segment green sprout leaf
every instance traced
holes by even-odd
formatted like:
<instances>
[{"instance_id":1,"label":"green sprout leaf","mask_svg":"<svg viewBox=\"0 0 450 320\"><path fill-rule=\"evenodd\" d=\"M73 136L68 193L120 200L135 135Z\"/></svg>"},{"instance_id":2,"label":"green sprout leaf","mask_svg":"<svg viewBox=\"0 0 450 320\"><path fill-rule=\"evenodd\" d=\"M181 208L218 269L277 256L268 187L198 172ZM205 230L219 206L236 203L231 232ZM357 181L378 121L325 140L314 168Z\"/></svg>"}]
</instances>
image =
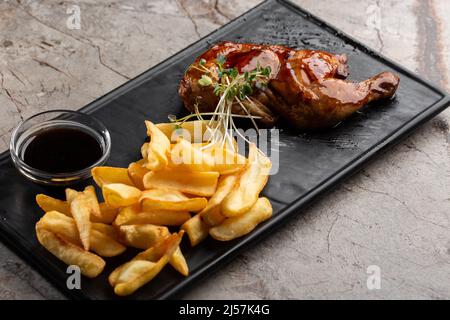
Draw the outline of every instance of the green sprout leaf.
<instances>
[{"instance_id":1,"label":"green sprout leaf","mask_svg":"<svg viewBox=\"0 0 450 320\"><path fill-rule=\"evenodd\" d=\"M261 73L262 75L267 77L270 76L271 70L270 66L266 66L268 67L262 69Z\"/></svg>"},{"instance_id":2,"label":"green sprout leaf","mask_svg":"<svg viewBox=\"0 0 450 320\"><path fill-rule=\"evenodd\" d=\"M218 96L221 94L221 88L220 84L216 83L218 84L215 84L214 89L214 93L217 97Z\"/></svg>"},{"instance_id":3,"label":"green sprout leaf","mask_svg":"<svg viewBox=\"0 0 450 320\"><path fill-rule=\"evenodd\" d=\"M213 81L210 77L206 75L202 75L202 76L198 81L198 82L201 86L206 87L212 85Z\"/></svg>"},{"instance_id":4,"label":"green sprout leaf","mask_svg":"<svg viewBox=\"0 0 450 320\"><path fill-rule=\"evenodd\" d=\"M235 79L237 77L239 73L236 67L235 67L231 69L229 73L231 78Z\"/></svg>"},{"instance_id":5,"label":"green sprout leaf","mask_svg":"<svg viewBox=\"0 0 450 320\"><path fill-rule=\"evenodd\" d=\"M251 85L248 83L244 84L244 85L242 89L242 92L245 99L245 96L249 96L253 93L253 89Z\"/></svg>"},{"instance_id":6,"label":"green sprout leaf","mask_svg":"<svg viewBox=\"0 0 450 320\"><path fill-rule=\"evenodd\" d=\"M225 63L226 59L224 55L219 55L216 60L217 63L219 67L223 67L223 66Z\"/></svg>"},{"instance_id":7,"label":"green sprout leaf","mask_svg":"<svg viewBox=\"0 0 450 320\"><path fill-rule=\"evenodd\" d=\"M232 139L233 131L236 127L233 121L234 117L250 118L254 126L258 131L258 127L255 120L262 117L252 115L250 108L256 104L250 97L256 89L261 90L266 89L270 78L271 70L269 66L263 68L258 61L255 69L240 73L236 67L225 68L226 58L224 55L218 55L215 61L215 65L209 62L206 68L206 59L200 59L197 65L190 66L200 72L201 76L198 82L201 87L210 87L214 94L218 99L217 106L213 112L205 113L198 112L198 104L195 105L196 112L190 115L177 120L173 115L171 122L177 127L182 123L191 117L196 117L201 120L203 115L211 116L210 124L215 123L208 128L212 134L208 146L213 146L216 142L227 143ZM242 111L237 113L233 113L236 103L241 106ZM221 139L216 133L219 131L224 133ZM242 138L248 142L245 137L241 135ZM219 141L215 140L222 139Z\"/></svg>"}]
</instances>

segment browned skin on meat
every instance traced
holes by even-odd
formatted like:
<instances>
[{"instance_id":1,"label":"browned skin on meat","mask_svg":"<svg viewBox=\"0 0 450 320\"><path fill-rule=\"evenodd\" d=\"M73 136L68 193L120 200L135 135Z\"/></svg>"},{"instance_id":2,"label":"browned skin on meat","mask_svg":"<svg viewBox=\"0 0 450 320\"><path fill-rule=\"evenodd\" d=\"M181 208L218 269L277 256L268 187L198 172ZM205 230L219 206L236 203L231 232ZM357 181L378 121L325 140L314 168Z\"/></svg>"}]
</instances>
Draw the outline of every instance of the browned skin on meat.
<instances>
[{"instance_id":1,"label":"browned skin on meat","mask_svg":"<svg viewBox=\"0 0 450 320\"><path fill-rule=\"evenodd\" d=\"M258 63L262 67L270 66L271 71L268 89L256 90L250 98L251 102L245 101L246 106L252 115L260 116L260 124L272 127L280 115L300 129L309 130L321 129L333 126L340 122L371 101L393 97L399 84L399 77L390 72L383 72L371 78L361 82L355 83L344 80L348 75L347 60L346 55L334 55L323 51L305 50L294 50L289 47L270 45L241 44L229 42L224 42L214 46L197 58L193 65L197 66L201 58L206 60L205 66L211 70L215 70L216 59L220 55L226 56L225 68L235 67L241 72L250 71L256 68ZM193 112L196 103L200 112L213 112L220 98L213 94L213 87L201 87L198 82L203 73L197 69L189 67L184 76L179 87L179 93L187 109ZM233 113L245 114L243 109L236 103L233 107ZM213 77L218 78L215 71Z\"/></svg>"}]
</instances>

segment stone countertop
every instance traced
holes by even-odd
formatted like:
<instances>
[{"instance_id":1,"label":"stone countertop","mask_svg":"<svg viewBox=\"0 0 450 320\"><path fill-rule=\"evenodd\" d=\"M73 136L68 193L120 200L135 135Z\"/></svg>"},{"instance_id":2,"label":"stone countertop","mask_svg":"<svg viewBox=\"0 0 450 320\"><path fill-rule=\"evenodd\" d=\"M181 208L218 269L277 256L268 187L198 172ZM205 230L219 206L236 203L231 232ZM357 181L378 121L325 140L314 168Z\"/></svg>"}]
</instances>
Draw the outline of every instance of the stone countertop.
<instances>
[{"instance_id":1,"label":"stone countertop","mask_svg":"<svg viewBox=\"0 0 450 320\"><path fill-rule=\"evenodd\" d=\"M262 242L184 293L182 298L303 299L394 299L401 298L450 299L450 139L449 130L450 112L446 111L418 129L415 133L381 157L365 166L363 171L341 185ZM0 151L6 151L11 130L20 120L40 111L57 108L77 109L111 90L258 4L258 0L230 0L226 1L174 0L97 1L91 0L59 1L55 0L1 0L0 6ZM424 77L450 91L450 19L450 0L296 0L298 4ZM0 243L0 299L56 299L64 297L36 272L7 248ZM381 290L367 290L367 268L372 265L380 266ZM81 30L70 30L66 23L70 6L75 4L81 8Z\"/></svg>"}]
</instances>

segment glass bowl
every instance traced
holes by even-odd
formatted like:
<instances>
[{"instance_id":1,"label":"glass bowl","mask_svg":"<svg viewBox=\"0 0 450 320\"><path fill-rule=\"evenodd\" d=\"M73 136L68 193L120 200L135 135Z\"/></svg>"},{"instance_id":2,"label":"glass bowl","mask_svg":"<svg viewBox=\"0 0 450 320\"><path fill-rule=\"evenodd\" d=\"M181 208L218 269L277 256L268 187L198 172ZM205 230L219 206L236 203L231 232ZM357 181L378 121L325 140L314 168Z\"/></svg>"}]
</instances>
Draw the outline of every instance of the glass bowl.
<instances>
[{"instance_id":1,"label":"glass bowl","mask_svg":"<svg viewBox=\"0 0 450 320\"><path fill-rule=\"evenodd\" d=\"M108 130L100 121L93 117L82 112L65 110L53 110L37 114L23 121L13 130L10 142L10 153L15 166L21 174L30 180L39 184L63 186L77 183L90 177L92 168L103 165L107 160L110 154L111 146L111 138ZM95 138L99 144L101 149L101 157L91 165L78 171L59 173L51 173L34 168L24 162L24 156L25 150L29 142L35 137L37 133L50 129L61 129L66 128L81 130Z\"/></svg>"}]
</instances>

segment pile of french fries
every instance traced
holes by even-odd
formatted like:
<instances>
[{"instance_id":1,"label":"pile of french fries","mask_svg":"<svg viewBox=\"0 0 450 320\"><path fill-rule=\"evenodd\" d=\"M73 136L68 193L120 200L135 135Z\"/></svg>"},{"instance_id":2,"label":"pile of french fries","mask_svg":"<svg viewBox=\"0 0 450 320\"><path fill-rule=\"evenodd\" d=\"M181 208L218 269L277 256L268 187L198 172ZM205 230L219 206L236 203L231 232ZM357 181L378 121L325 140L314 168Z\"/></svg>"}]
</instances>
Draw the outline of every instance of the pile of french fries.
<instances>
[{"instance_id":1,"label":"pile of french fries","mask_svg":"<svg viewBox=\"0 0 450 320\"><path fill-rule=\"evenodd\" d=\"M68 265L79 265L82 274L88 277L97 277L103 270L106 264L102 257L112 257L120 255L129 247L144 250L131 260L115 269L109 276L109 281L116 294L122 296L131 294L155 277L167 263L186 277L189 273L188 266L179 246L184 233L188 235L191 245L195 246L209 236L220 241L229 241L248 234L259 224L272 216L272 208L268 198L258 197L268 180L271 163L254 144L250 144L247 158L238 153L235 145L232 149L228 145L192 141L180 136L173 141L174 130L186 130L192 137L198 121L185 122L181 126L170 123L154 124L146 120L147 133L151 141L141 147L142 159L129 164L128 168L108 167L97 167L92 170L93 179L101 189L104 201L99 204L94 186L88 186L82 191L66 189L66 201L41 194L36 196L36 201L45 214L35 225L38 241L50 252ZM179 232L171 233L168 228L180 228ZM199 123L204 130L204 123Z\"/></svg>"}]
</instances>

